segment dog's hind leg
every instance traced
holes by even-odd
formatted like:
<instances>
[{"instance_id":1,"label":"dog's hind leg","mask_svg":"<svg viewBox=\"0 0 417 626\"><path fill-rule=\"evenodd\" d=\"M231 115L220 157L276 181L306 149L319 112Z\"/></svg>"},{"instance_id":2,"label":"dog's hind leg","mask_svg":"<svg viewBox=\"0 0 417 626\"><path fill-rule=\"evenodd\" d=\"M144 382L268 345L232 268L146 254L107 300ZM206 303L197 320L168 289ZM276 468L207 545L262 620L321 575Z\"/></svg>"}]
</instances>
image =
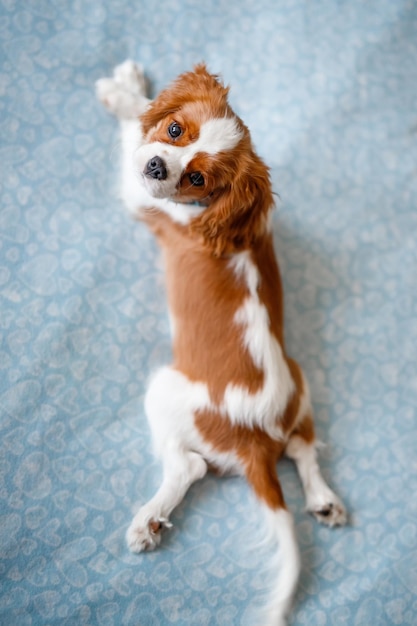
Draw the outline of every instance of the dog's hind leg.
<instances>
[{"instance_id":1,"label":"dog's hind leg","mask_svg":"<svg viewBox=\"0 0 417 626\"><path fill-rule=\"evenodd\" d=\"M311 415L307 413L291 436L285 450L285 454L295 461L305 494L307 510L315 516L318 521L329 526L344 525L347 520L346 510L339 497L329 487L322 476L317 459L317 444L315 439L313 421Z\"/></svg>"},{"instance_id":2,"label":"dog's hind leg","mask_svg":"<svg viewBox=\"0 0 417 626\"><path fill-rule=\"evenodd\" d=\"M163 527L170 527L169 517L174 508L181 502L192 483L204 477L207 471L207 465L202 456L195 452L184 449L177 441L169 441L164 452L163 465L163 481L155 496L147 503L139 511L134 517L126 535L128 546L134 552L140 552L144 550L152 550L160 543Z\"/></svg>"},{"instance_id":3,"label":"dog's hind leg","mask_svg":"<svg viewBox=\"0 0 417 626\"><path fill-rule=\"evenodd\" d=\"M191 382L179 372L170 367L164 367L157 371L150 383L145 399L145 408L152 435L155 454L161 459L163 466L163 481L155 496L141 508L134 518L127 532L127 541L131 551L138 552L155 548L160 542L162 528L169 526L169 517L174 508L181 502L192 483L204 477L207 471L207 463L199 452L199 438L194 427L194 411L209 401L209 394L205 386Z\"/></svg>"}]
</instances>

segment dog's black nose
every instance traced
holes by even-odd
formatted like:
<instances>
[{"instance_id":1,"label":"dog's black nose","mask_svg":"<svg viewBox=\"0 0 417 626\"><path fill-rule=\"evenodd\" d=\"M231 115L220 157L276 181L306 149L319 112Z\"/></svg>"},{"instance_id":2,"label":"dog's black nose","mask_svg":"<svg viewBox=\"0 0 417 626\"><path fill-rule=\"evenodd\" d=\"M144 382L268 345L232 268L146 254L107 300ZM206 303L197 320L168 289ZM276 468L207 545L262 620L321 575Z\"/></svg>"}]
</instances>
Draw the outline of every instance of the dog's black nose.
<instances>
[{"instance_id":1,"label":"dog's black nose","mask_svg":"<svg viewBox=\"0 0 417 626\"><path fill-rule=\"evenodd\" d=\"M154 156L153 158L149 160L146 166L145 171L145 175L158 180L165 180L167 177L167 170L166 165L162 158L158 156Z\"/></svg>"}]
</instances>

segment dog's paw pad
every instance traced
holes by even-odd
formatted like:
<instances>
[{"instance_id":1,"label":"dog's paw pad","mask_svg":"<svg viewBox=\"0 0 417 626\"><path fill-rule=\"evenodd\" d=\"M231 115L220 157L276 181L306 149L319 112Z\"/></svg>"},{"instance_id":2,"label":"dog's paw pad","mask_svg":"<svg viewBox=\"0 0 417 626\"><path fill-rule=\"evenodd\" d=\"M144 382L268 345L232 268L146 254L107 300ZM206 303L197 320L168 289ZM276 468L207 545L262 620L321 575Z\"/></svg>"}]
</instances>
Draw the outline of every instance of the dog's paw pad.
<instances>
[{"instance_id":1,"label":"dog's paw pad","mask_svg":"<svg viewBox=\"0 0 417 626\"><path fill-rule=\"evenodd\" d=\"M162 532L165 528L169 528L173 525L166 519L151 519L144 523L135 521L134 519L126 534L126 538L129 549L133 552L152 551L159 545L161 541Z\"/></svg>"},{"instance_id":2,"label":"dog's paw pad","mask_svg":"<svg viewBox=\"0 0 417 626\"><path fill-rule=\"evenodd\" d=\"M326 503L318 508L310 509L310 511L320 523L327 525L331 527L345 525L347 521L347 516L346 511L342 503L338 500L334 500Z\"/></svg>"}]
</instances>

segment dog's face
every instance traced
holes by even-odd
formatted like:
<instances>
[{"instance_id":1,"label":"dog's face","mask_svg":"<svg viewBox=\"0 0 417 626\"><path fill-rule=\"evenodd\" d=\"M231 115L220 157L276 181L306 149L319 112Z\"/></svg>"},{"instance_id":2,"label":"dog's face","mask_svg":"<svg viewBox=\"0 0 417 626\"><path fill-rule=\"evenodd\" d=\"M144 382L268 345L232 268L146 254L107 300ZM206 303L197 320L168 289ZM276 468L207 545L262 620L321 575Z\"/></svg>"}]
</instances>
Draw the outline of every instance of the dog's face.
<instances>
[{"instance_id":1,"label":"dog's face","mask_svg":"<svg viewBox=\"0 0 417 626\"><path fill-rule=\"evenodd\" d=\"M227 100L228 90L218 81L217 77L208 73L204 65L198 65L194 71L183 74L168 89L164 90L141 117L144 142L136 152L136 164L145 186L150 195L156 198L164 198L183 203L197 202L207 207L194 225L206 241L210 239L219 254L228 248L240 247L243 240L256 234L255 217L265 216L272 204L268 170L253 150L248 130L239 117L235 115ZM225 244L227 238L230 245ZM246 229L247 233L239 232Z\"/></svg>"},{"instance_id":2,"label":"dog's face","mask_svg":"<svg viewBox=\"0 0 417 626\"><path fill-rule=\"evenodd\" d=\"M170 199L179 202L197 201L208 204L214 193L225 185L228 179L227 173L233 167L231 151L238 145L242 135L235 118L230 117L206 119L196 122L196 106L191 102L176 111L168 114L153 127L147 135L147 142L138 152L138 163L147 190L153 197Z\"/></svg>"},{"instance_id":3,"label":"dog's face","mask_svg":"<svg viewBox=\"0 0 417 626\"><path fill-rule=\"evenodd\" d=\"M214 194L227 184L232 171L236 170L237 163L234 152L245 135L245 128L229 107L227 100L227 90L201 66L197 66L194 72L181 75L170 88L161 93L142 118L145 142L137 152L137 164L147 190L154 198L166 198L179 202L190 202L197 201L208 205Z\"/></svg>"}]
</instances>

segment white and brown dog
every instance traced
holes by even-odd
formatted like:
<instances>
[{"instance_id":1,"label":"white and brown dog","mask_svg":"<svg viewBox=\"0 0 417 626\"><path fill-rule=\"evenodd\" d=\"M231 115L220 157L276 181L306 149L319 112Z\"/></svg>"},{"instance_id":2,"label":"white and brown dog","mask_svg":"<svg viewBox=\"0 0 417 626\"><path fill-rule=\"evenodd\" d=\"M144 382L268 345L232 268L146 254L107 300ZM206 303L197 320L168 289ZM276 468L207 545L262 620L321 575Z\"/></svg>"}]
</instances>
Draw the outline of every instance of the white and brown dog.
<instances>
[{"instance_id":1,"label":"white and brown dog","mask_svg":"<svg viewBox=\"0 0 417 626\"><path fill-rule=\"evenodd\" d=\"M307 508L319 521L332 526L346 523L344 505L323 480L316 459L316 444L308 385L298 364L286 354L283 330L283 293L271 233L272 192L268 169L254 150L247 127L232 110L227 100L228 90L202 65L182 75L152 102L147 99L141 67L128 60L114 70L114 76L97 81L97 94L102 103L120 119L123 145L122 196L128 208L146 222L156 236L163 252L173 341L174 363L156 372L147 391L145 406L157 454L163 463L163 482L155 496L136 513L126 535L129 546L136 553L159 545L163 528L170 526L169 517L192 483L202 478L210 468L220 473L235 472L245 475L265 511L269 539L280 554L281 565L273 576L271 597L265 622L276 625L284 623L299 576L299 557L292 517L287 510L276 471L276 463L283 453L295 461L305 492Z\"/></svg>"}]
</instances>

